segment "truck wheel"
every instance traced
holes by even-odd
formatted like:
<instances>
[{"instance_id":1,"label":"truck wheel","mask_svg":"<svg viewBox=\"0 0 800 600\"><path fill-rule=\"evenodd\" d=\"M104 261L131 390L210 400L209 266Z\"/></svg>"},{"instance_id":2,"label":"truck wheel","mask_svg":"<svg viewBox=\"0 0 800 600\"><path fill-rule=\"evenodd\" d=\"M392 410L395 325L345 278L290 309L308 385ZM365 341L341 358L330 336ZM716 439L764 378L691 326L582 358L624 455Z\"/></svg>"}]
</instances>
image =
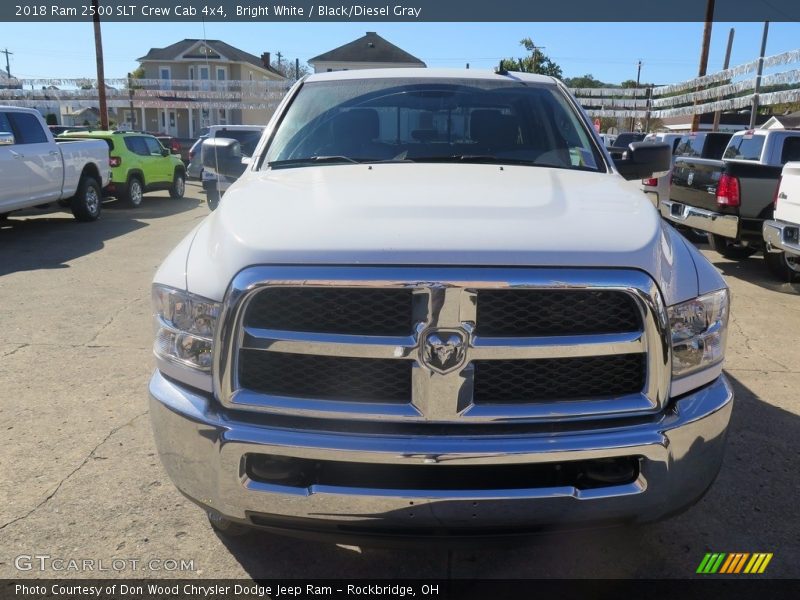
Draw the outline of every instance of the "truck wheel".
<instances>
[{"instance_id":1,"label":"truck wheel","mask_svg":"<svg viewBox=\"0 0 800 600\"><path fill-rule=\"evenodd\" d=\"M221 535L228 537L237 537L245 535L252 532L253 528L247 526L237 522L229 520L218 513L209 510L207 513L208 520L212 528Z\"/></svg>"},{"instance_id":2,"label":"truck wheel","mask_svg":"<svg viewBox=\"0 0 800 600\"><path fill-rule=\"evenodd\" d=\"M143 200L143 187L142 180L135 176L129 179L126 189L120 193L120 199L124 200L132 207L136 208L140 206Z\"/></svg>"},{"instance_id":3,"label":"truck wheel","mask_svg":"<svg viewBox=\"0 0 800 600\"><path fill-rule=\"evenodd\" d=\"M184 173L180 171L176 171L173 181L173 183L169 191L171 198L175 199L179 199L184 197L185 189L185 177Z\"/></svg>"},{"instance_id":4,"label":"truck wheel","mask_svg":"<svg viewBox=\"0 0 800 600\"><path fill-rule=\"evenodd\" d=\"M768 268L773 275L783 282L787 282L800 281L800 257L789 255L784 252L765 252L765 261Z\"/></svg>"},{"instance_id":5,"label":"truck wheel","mask_svg":"<svg viewBox=\"0 0 800 600\"><path fill-rule=\"evenodd\" d=\"M101 204L102 196L99 184L96 179L88 176L83 176L80 180L76 194L72 198L70 202L72 212L76 220L83 222L90 222L98 219L101 212Z\"/></svg>"},{"instance_id":6,"label":"truck wheel","mask_svg":"<svg viewBox=\"0 0 800 600\"><path fill-rule=\"evenodd\" d=\"M747 258L758 252L758 248L750 246L743 246L728 238L715 234L708 233L708 240L711 248L726 258L733 260L739 260Z\"/></svg>"},{"instance_id":7,"label":"truck wheel","mask_svg":"<svg viewBox=\"0 0 800 600\"><path fill-rule=\"evenodd\" d=\"M220 201L220 195L218 189L214 188L209 188L206 193L207 199L207 204L210 210L213 211L216 209Z\"/></svg>"}]
</instances>

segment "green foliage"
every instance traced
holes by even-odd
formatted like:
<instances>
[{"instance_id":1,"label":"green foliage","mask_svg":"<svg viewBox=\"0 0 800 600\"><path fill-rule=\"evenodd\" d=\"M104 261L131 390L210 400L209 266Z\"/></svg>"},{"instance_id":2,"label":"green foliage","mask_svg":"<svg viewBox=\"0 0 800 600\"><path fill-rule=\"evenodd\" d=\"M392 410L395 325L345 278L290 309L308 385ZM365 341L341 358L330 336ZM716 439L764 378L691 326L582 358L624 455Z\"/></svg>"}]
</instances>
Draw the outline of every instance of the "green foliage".
<instances>
[{"instance_id":1,"label":"green foliage","mask_svg":"<svg viewBox=\"0 0 800 600\"><path fill-rule=\"evenodd\" d=\"M571 88L594 88L613 87L613 85L605 83L595 78L590 74L586 74L579 77L566 78L563 80L564 84Z\"/></svg>"},{"instance_id":2,"label":"green foliage","mask_svg":"<svg viewBox=\"0 0 800 600\"><path fill-rule=\"evenodd\" d=\"M511 71L533 73L552 76L561 79L563 75L561 67L553 61L537 47L530 38L525 38L519 42L530 55L518 58L509 58L501 59L498 67L498 71Z\"/></svg>"},{"instance_id":3,"label":"green foliage","mask_svg":"<svg viewBox=\"0 0 800 600\"><path fill-rule=\"evenodd\" d=\"M48 113L45 118L47 126L48 125L58 125L58 121L57 116L53 113Z\"/></svg>"}]
</instances>

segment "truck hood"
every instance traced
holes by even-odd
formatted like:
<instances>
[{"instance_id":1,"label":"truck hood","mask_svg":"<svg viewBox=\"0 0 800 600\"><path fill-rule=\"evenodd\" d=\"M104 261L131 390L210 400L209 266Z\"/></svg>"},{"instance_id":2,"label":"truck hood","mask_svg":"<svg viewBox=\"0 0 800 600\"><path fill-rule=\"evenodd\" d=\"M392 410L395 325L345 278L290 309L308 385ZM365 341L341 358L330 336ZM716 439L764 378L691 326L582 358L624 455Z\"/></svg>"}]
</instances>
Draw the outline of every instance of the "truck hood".
<instances>
[{"instance_id":1,"label":"truck hood","mask_svg":"<svg viewBox=\"0 0 800 600\"><path fill-rule=\"evenodd\" d=\"M659 285L668 300L678 301L697 295L697 279L690 253L674 231L663 225L651 202L635 186L617 175L551 168L463 164L396 164L340 165L248 172L226 192L224 200L197 230L186 264L186 284L192 292L220 300L233 276L244 267L257 264L326 264L469 265L634 268L648 272ZM679 262L685 269L678 278L674 273Z\"/></svg>"}]
</instances>

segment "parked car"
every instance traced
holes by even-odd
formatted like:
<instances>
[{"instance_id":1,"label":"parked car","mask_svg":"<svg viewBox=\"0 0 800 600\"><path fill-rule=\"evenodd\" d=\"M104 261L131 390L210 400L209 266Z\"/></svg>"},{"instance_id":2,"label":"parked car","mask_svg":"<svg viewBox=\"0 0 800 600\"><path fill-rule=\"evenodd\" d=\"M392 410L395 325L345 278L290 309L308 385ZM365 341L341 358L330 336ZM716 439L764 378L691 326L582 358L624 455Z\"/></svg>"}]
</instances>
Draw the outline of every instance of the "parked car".
<instances>
[{"instance_id":1,"label":"parked car","mask_svg":"<svg viewBox=\"0 0 800 600\"><path fill-rule=\"evenodd\" d=\"M627 149L627 148L630 143L643 141L646 135L645 133L637 132L624 132L617 135L611 147Z\"/></svg>"},{"instance_id":2,"label":"parked car","mask_svg":"<svg viewBox=\"0 0 800 600\"><path fill-rule=\"evenodd\" d=\"M604 134L600 133L599 136L606 148L608 148L613 146L617 136L612 134Z\"/></svg>"},{"instance_id":3,"label":"parked car","mask_svg":"<svg viewBox=\"0 0 800 600\"><path fill-rule=\"evenodd\" d=\"M774 200L782 168L786 162L800 160L800 130L769 130L760 129L736 132L731 138L723 154L722 161L685 156L676 157L672 178L671 199L660 201L660 210L663 217L675 223L707 232L711 247L729 259L741 259L752 255L763 247L763 222L772 218Z\"/></svg>"},{"instance_id":4,"label":"parked car","mask_svg":"<svg viewBox=\"0 0 800 600\"><path fill-rule=\"evenodd\" d=\"M314 74L293 85L252 157L219 206L166 259L153 280L156 370L150 382L150 414L161 461L179 490L208 511L212 526L229 535L254 527L335 537L521 534L539 529L662 519L693 504L708 490L720 467L733 395L722 371L728 315L728 290L719 272L658 215L646 197L627 183L670 168L670 145L633 142L624 158L611 159L568 89L554 78L525 73L502 74L473 70L387 69ZM218 152L220 169L241 170L238 141L220 137L204 141L203 148Z\"/></svg>"},{"instance_id":5,"label":"parked car","mask_svg":"<svg viewBox=\"0 0 800 600\"><path fill-rule=\"evenodd\" d=\"M150 133L147 135L151 135L156 138L163 147L167 149L173 154L180 156L181 154L181 145L178 139L168 135L159 133L158 134Z\"/></svg>"},{"instance_id":6,"label":"parked car","mask_svg":"<svg viewBox=\"0 0 800 600\"><path fill-rule=\"evenodd\" d=\"M201 179L203 170L202 159L202 142L209 136L203 135L197 139L191 147L188 154L189 162L187 166L187 177L190 179Z\"/></svg>"},{"instance_id":7,"label":"parked car","mask_svg":"<svg viewBox=\"0 0 800 600\"><path fill-rule=\"evenodd\" d=\"M260 139L265 126L249 125L215 125L209 127L206 135L208 139L223 137L237 140L240 144L242 154L245 161L254 153L256 145ZM226 189L236 180L230 176L217 174L215 165L207 166L207 161L203 160L203 169L201 174L202 184L207 197L208 208L213 211L217 206Z\"/></svg>"},{"instance_id":8,"label":"parked car","mask_svg":"<svg viewBox=\"0 0 800 600\"><path fill-rule=\"evenodd\" d=\"M660 133L648 135L645 141L651 140L669 143L673 145L673 167L676 157L683 156L705 159L721 159L726 146L732 135L731 133L709 132L699 132L687 134ZM657 208L661 199L669 199L672 171L672 167L669 173L658 178L649 178L642 180L642 190L649 195Z\"/></svg>"},{"instance_id":9,"label":"parked car","mask_svg":"<svg viewBox=\"0 0 800 600\"><path fill-rule=\"evenodd\" d=\"M783 281L795 281L800 280L800 162L788 162L783 168L782 174L774 204L774 218L766 220L763 225L763 235L765 242L765 255L766 263L771 272Z\"/></svg>"},{"instance_id":10,"label":"parked car","mask_svg":"<svg viewBox=\"0 0 800 600\"><path fill-rule=\"evenodd\" d=\"M4 106L0 106L0 204L0 218L4 218L13 211L54 202L60 202L70 207L75 218L80 221L94 221L101 215L101 190L111 178L108 150L104 143L90 141L71 141L55 140L40 113L32 109Z\"/></svg>"},{"instance_id":11,"label":"parked car","mask_svg":"<svg viewBox=\"0 0 800 600\"><path fill-rule=\"evenodd\" d=\"M109 161L112 168L112 181L104 190L107 194L125 201L134 208L141 205L144 193L156 190L169 190L171 198L182 198L185 191L185 168L181 159L162 146L154 136L135 132L113 131L94 131L90 132L66 133L61 138L101 139L107 144L110 155Z\"/></svg>"},{"instance_id":12,"label":"parked car","mask_svg":"<svg viewBox=\"0 0 800 600\"><path fill-rule=\"evenodd\" d=\"M66 132L71 131L90 131L92 128L85 126L74 126L52 125L47 125L54 137Z\"/></svg>"}]
</instances>

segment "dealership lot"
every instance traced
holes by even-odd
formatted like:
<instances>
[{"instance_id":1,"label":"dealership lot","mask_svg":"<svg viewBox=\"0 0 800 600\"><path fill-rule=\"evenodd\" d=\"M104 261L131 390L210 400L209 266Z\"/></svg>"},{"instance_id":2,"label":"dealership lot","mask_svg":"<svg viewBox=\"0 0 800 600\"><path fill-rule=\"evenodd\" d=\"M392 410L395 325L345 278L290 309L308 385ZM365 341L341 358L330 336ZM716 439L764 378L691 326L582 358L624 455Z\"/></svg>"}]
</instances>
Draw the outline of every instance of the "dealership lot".
<instances>
[{"instance_id":1,"label":"dealership lot","mask_svg":"<svg viewBox=\"0 0 800 600\"><path fill-rule=\"evenodd\" d=\"M100 222L77 224L70 214L29 212L0 223L0 426L4 438L0 448L0 578L21 577L163 576L288 578L296 577L691 577L706 552L774 552L767 575L796 578L800 544L800 529L795 500L800 490L797 467L800 456L800 346L800 285L780 284L770 279L760 255L740 262L726 261L703 246L705 252L726 277L733 294L727 370L737 395L724 466L716 484L699 504L678 518L645 527L545 536L524 544L452 549L427 545L414 550L346 547L256 534L233 541L219 539L208 525L202 512L177 492L162 469L152 441L145 390L152 367L149 285L156 268L174 245L209 212L197 184L191 184L183 200L171 200L166 192L147 195L141 208L134 210L108 203Z\"/></svg>"}]
</instances>

